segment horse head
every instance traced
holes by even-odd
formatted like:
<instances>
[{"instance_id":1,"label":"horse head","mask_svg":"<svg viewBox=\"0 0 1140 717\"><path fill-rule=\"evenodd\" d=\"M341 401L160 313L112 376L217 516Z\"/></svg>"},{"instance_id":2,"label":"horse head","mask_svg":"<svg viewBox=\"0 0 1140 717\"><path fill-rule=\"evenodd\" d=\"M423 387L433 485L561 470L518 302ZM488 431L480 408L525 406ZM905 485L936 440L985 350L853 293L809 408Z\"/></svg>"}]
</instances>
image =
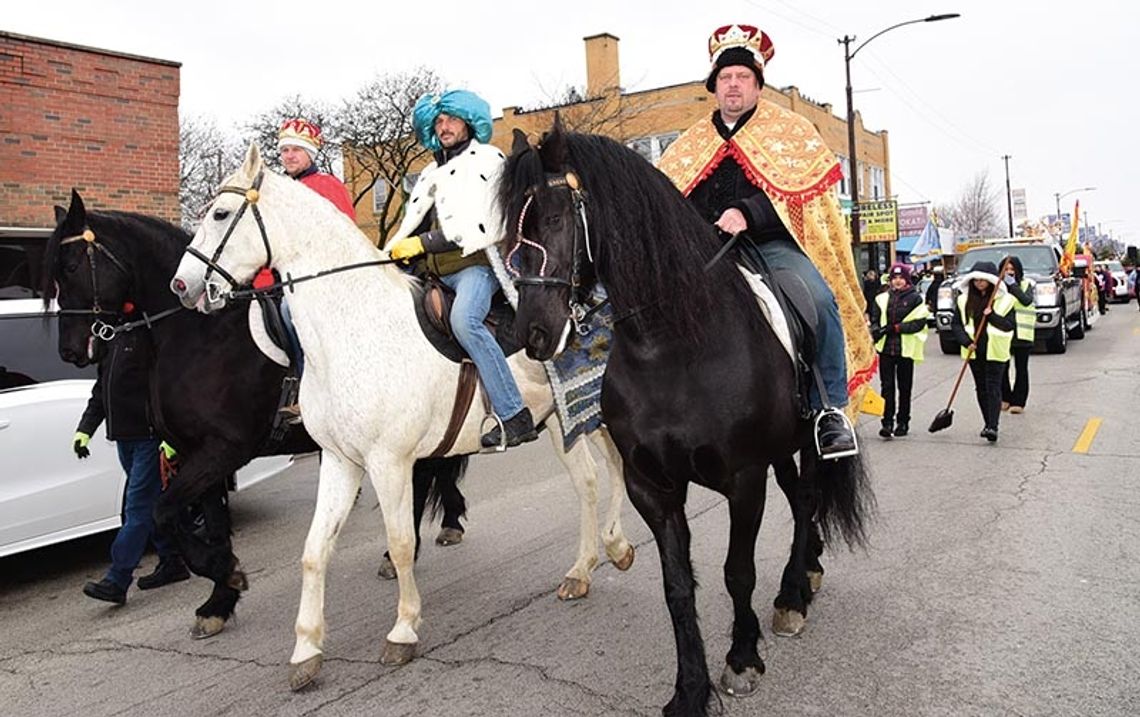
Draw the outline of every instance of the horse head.
<instances>
[{"instance_id":1,"label":"horse head","mask_svg":"<svg viewBox=\"0 0 1140 717\"><path fill-rule=\"evenodd\" d=\"M574 312L582 293L592 283L593 269L588 257L585 199L580 178L568 164L566 138L560 119L556 116L554 125L537 147L530 144L525 134L515 129L514 145L500 184L500 203L507 220L508 266L520 291L516 323L529 357L536 360L547 360L564 350L573 325Z\"/></svg>"},{"instance_id":2,"label":"horse head","mask_svg":"<svg viewBox=\"0 0 1140 717\"><path fill-rule=\"evenodd\" d=\"M266 168L256 144L251 143L241 167L228 178L207 210L170 283L170 288L187 308L196 308L207 314L225 307L227 292L249 282L260 269L272 262L265 220L258 209L263 181L272 181L276 176Z\"/></svg>"},{"instance_id":3,"label":"horse head","mask_svg":"<svg viewBox=\"0 0 1140 717\"><path fill-rule=\"evenodd\" d=\"M55 206L56 226L46 248L44 260L44 299L47 304L55 297L61 309L59 320L59 353L64 361L81 367L100 360L106 349L105 341L99 339L100 328L121 315L129 297L131 276L122 252L109 234L105 235L100 226L91 226L96 217L89 216L78 192L73 189L68 209Z\"/></svg>"}]
</instances>

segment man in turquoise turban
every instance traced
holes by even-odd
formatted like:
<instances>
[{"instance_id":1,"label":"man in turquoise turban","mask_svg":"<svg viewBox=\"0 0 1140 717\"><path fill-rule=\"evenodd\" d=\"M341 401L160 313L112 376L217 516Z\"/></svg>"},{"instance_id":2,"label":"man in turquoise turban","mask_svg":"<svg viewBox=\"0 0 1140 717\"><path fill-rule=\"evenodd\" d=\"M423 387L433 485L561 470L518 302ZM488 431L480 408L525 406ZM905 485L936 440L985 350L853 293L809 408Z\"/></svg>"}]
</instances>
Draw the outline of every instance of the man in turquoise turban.
<instances>
[{"instance_id":1,"label":"man in turquoise turban","mask_svg":"<svg viewBox=\"0 0 1140 717\"><path fill-rule=\"evenodd\" d=\"M483 323L499 285L484 251L500 240L504 232L494 195L495 180L505 158L497 148L487 144L493 132L489 103L467 90L453 90L439 94L427 94L420 98L413 111L413 128L421 144L434 153L434 161L424 169L407 202L405 216L398 231L386 246L393 259L409 259L424 255L427 270L456 292L450 318L452 333L476 366L494 411L502 422L480 438L483 448L509 447L537 439L531 411L524 404L501 348ZM445 202L449 210L444 214L436 209Z\"/></svg>"}]
</instances>

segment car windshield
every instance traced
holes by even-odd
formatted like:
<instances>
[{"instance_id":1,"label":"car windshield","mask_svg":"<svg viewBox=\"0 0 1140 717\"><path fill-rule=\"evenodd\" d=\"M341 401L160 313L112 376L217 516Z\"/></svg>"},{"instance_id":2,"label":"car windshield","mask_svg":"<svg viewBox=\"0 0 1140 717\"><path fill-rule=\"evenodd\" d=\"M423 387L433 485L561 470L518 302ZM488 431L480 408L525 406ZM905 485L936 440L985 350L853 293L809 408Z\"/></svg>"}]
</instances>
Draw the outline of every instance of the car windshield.
<instances>
[{"instance_id":1,"label":"car windshield","mask_svg":"<svg viewBox=\"0 0 1140 717\"><path fill-rule=\"evenodd\" d=\"M991 262L995 267L1000 265L1001 260L1008 255L1015 255L1021 260L1024 272L1032 274L1052 274L1056 268L1056 260L1052 249L1048 246L1032 245L1023 246L1004 246L986 247L969 250L963 257L959 270L960 275L972 271L975 265L980 262Z\"/></svg>"},{"instance_id":2,"label":"car windshield","mask_svg":"<svg viewBox=\"0 0 1140 717\"><path fill-rule=\"evenodd\" d=\"M1118 261L1108 261L1107 265L1110 271L1123 273L1124 270L1122 264Z\"/></svg>"}]
</instances>

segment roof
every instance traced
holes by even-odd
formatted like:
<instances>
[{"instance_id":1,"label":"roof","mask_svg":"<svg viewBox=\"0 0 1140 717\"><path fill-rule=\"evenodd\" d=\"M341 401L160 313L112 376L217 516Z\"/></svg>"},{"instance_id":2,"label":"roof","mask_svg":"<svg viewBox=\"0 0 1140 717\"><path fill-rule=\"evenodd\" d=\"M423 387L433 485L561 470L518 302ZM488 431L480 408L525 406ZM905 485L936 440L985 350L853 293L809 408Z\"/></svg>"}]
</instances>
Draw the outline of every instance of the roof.
<instances>
[{"instance_id":1,"label":"roof","mask_svg":"<svg viewBox=\"0 0 1140 717\"><path fill-rule=\"evenodd\" d=\"M174 67L181 67L181 62L149 57L60 41L8 32L0 30L0 39L10 39L16 41L34 44L49 45L69 49L115 57Z\"/></svg>"}]
</instances>

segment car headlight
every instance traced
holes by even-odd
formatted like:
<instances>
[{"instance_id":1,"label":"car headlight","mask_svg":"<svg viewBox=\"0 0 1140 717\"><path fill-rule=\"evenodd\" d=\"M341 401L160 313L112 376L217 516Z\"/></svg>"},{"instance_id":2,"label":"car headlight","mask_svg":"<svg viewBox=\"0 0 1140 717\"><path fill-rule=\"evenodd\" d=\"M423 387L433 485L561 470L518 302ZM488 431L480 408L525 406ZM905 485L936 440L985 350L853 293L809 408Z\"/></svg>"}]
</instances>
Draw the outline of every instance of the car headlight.
<instances>
[{"instance_id":1,"label":"car headlight","mask_svg":"<svg viewBox=\"0 0 1140 717\"><path fill-rule=\"evenodd\" d=\"M1040 283L1035 286L1035 305L1040 306L1052 307L1056 305L1056 301L1057 287L1055 283Z\"/></svg>"},{"instance_id":2,"label":"car headlight","mask_svg":"<svg viewBox=\"0 0 1140 717\"><path fill-rule=\"evenodd\" d=\"M953 307L953 290L951 285L944 284L939 287L937 294L937 308L941 310L951 310Z\"/></svg>"}]
</instances>

